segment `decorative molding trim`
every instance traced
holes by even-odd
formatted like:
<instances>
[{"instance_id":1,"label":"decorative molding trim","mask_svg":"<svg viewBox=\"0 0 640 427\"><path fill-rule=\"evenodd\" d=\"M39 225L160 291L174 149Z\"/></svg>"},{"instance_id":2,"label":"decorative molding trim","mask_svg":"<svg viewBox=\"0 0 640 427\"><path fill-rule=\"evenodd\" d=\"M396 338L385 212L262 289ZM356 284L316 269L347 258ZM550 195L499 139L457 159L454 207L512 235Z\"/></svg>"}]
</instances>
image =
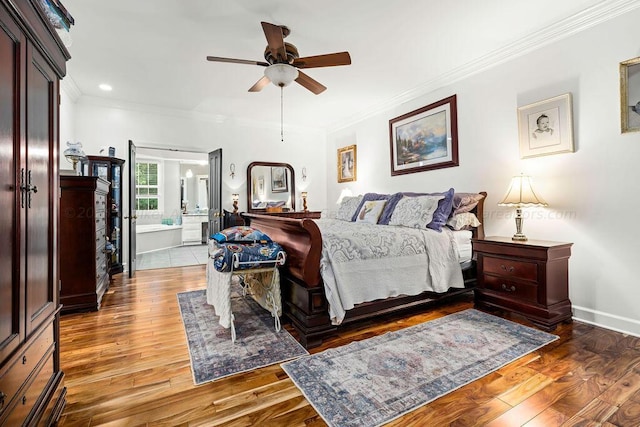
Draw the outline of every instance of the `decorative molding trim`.
<instances>
[{"instance_id":1,"label":"decorative molding trim","mask_svg":"<svg viewBox=\"0 0 640 427\"><path fill-rule=\"evenodd\" d=\"M370 109L361 112L342 122L337 123L327 129L329 133L337 131L376 115L389 110L396 106L409 101L443 87L474 75L563 39L640 7L640 2L636 0L606 0L585 10L493 51L486 55L469 62L429 81L413 89L404 92Z\"/></svg>"},{"instance_id":2,"label":"decorative molding trim","mask_svg":"<svg viewBox=\"0 0 640 427\"><path fill-rule=\"evenodd\" d=\"M70 98L73 103L76 103L83 94L82 92L76 84L72 77L67 75L60 81L60 89Z\"/></svg>"},{"instance_id":3,"label":"decorative molding trim","mask_svg":"<svg viewBox=\"0 0 640 427\"><path fill-rule=\"evenodd\" d=\"M640 321L600 311L573 305L573 318L579 321L625 334L640 337Z\"/></svg>"}]
</instances>

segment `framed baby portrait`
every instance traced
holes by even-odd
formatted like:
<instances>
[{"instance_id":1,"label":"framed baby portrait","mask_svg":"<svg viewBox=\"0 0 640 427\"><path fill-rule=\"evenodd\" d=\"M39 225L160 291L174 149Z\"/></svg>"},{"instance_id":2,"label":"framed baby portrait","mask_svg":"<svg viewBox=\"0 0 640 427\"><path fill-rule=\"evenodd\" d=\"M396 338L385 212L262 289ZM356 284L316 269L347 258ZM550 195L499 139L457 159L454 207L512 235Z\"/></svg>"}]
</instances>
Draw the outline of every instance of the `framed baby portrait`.
<instances>
[{"instance_id":1,"label":"framed baby portrait","mask_svg":"<svg viewBox=\"0 0 640 427\"><path fill-rule=\"evenodd\" d=\"M621 132L623 133L640 131L640 57L621 62L620 65L620 83L621 119Z\"/></svg>"},{"instance_id":2,"label":"framed baby portrait","mask_svg":"<svg viewBox=\"0 0 640 427\"><path fill-rule=\"evenodd\" d=\"M517 109L518 114L520 157L527 158L562 153L574 152L572 113L572 100L571 93L561 95L521 107Z\"/></svg>"}]
</instances>

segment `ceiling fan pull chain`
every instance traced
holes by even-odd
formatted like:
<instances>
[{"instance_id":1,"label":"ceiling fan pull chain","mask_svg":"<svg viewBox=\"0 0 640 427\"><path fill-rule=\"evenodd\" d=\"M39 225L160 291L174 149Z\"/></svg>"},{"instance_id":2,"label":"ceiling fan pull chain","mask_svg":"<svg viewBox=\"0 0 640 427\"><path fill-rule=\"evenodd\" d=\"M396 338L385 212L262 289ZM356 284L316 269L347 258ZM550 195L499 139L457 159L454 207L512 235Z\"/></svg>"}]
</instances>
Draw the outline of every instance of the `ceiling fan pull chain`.
<instances>
[{"instance_id":1,"label":"ceiling fan pull chain","mask_svg":"<svg viewBox=\"0 0 640 427\"><path fill-rule=\"evenodd\" d=\"M280 86L281 92L281 142L284 142L283 131L283 87L285 86Z\"/></svg>"}]
</instances>

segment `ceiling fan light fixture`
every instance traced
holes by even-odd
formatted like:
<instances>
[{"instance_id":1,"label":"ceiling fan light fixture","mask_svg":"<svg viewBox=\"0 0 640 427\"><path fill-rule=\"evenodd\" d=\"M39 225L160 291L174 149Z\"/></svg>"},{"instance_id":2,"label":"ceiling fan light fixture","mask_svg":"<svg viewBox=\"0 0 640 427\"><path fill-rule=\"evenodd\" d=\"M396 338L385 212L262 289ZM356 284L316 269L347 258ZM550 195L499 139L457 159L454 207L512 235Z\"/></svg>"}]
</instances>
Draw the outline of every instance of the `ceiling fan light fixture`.
<instances>
[{"instance_id":1,"label":"ceiling fan light fixture","mask_svg":"<svg viewBox=\"0 0 640 427\"><path fill-rule=\"evenodd\" d=\"M298 70L294 67L288 64L272 64L265 69L264 73L267 78L275 85L280 87L284 87L290 85L298 76Z\"/></svg>"}]
</instances>

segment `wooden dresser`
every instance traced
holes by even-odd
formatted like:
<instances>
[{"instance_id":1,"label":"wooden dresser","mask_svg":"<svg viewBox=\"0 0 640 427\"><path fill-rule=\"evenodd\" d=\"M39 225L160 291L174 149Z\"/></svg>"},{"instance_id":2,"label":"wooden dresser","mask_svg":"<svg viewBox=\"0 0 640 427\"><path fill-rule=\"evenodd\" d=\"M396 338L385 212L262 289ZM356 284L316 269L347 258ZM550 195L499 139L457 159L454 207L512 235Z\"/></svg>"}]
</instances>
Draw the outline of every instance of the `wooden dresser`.
<instances>
[{"instance_id":1,"label":"wooden dresser","mask_svg":"<svg viewBox=\"0 0 640 427\"><path fill-rule=\"evenodd\" d=\"M60 202L60 268L62 312L98 310L103 296L109 286L108 255L105 251L107 231L106 227L109 186L109 182L97 177L89 176L60 176L61 197Z\"/></svg>"},{"instance_id":2,"label":"wooden dresser","mask_svg":"<svg viewBox=\"0 0 640 427\"><path fill-rule=\"evenodd\" d=\"M483 239L472 240L474 252L477 256L478 278L476 290L476 304L480 307L499 308L523 315L537 326L548 331L555 329L558 323L571 320L572 312L568 289L568 261L571 254L571 243L533 240L525 241L514 241L509 237L487 237Z\"/></svg>"},{"instance_id":3,"label":"wooden dresser","mask_svg":"<svg viewBox=\"0 0 640 427\"><path fill-rule=\"evenodd\" d=\"M53 425L58 420L66 402L66 391L60 366L58 241L59 161L59 80L66 74L66 62L70 57L37 0L0 0L0 188L0 295L0 426Z\"/></svg>"}]
</instances>

